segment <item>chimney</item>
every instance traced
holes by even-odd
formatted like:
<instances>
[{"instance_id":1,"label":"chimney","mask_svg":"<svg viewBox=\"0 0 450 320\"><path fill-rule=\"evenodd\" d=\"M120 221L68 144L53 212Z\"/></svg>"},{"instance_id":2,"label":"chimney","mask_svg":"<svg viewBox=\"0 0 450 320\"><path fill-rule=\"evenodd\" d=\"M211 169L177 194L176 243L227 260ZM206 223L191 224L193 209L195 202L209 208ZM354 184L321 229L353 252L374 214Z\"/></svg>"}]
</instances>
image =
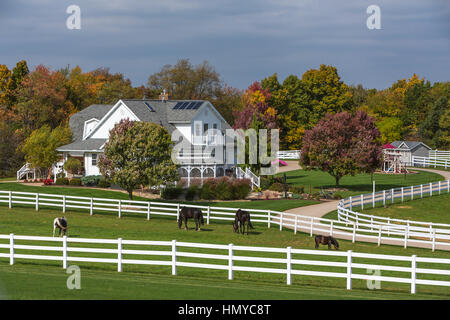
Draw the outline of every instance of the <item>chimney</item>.
<instances>
[{"instance_id":1,"label":"chimney","mask_svg":"<svg viewBox=\"0 0 450 320\"><path fill-rule=\"evenodd\" d=\"M169 97L168 94L168 92L167 94L165 88L161 94L160 93L159 100L163 101L167 101Z\"/></svg>"}]
</instances>

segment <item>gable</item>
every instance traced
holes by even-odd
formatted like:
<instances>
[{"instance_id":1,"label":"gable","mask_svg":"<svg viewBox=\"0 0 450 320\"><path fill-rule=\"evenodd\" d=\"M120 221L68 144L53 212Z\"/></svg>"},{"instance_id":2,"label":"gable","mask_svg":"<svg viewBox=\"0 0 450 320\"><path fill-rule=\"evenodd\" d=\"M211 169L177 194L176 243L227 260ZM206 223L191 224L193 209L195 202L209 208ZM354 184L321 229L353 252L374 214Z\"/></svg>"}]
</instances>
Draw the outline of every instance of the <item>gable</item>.
<instances>
[{"instance_id":1,"label":"gable","mask_svg":"<svg viewBox=\"0 0 450 320\"><path fill-rule=\"evenodd\" d=\"M83 140L88 135L93 128L95 128L100 120L95 118L93 118L88 120L84 122L83 136Z\"/></svg>"},{"instance_id":2,"label":"gable","mask_svg":"<svg viewBox=\"0 0 450 320\"><path fill-rule=\"evenodd\" d=\"M90 138L93 139L109 139L109 131L118 123L123 119L129 119L135 121L140 121L140 119L120 100L97 124L86 136L84 139Z\"/></svg>"}]
</instances>

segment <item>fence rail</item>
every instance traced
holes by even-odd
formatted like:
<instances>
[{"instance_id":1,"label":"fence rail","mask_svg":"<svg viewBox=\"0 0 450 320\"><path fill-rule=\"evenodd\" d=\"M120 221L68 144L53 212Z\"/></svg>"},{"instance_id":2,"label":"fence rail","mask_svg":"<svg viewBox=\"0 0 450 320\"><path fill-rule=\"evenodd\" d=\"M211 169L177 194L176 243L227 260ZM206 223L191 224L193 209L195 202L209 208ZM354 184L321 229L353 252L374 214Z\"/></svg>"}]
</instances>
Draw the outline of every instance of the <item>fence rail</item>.
<instances>
[{"instance_id":1,"label":"fence rail","mask_svg":"<svg viewBox=\"0 0 450 320\"><path fill-rule=\"evenodd\" d=\"M450 168L450 159L435 157L431 158L415 156L412 156L412 161L411 165L413 166L422 167L433 167L435 168L440 167L444 167L445 169Z\"/></svg>"},{"instance_id":2,"label":"fence rail","mask_svg":"<svg viewBox=\"0 0 450 320\"><path fill-rule=\"evenodd\" d=\"M450 162L450 151L436 150L430 150L429 153L429 158L432 159L445 160L449 160Z\"/></svg>"},{"instance_id":3,"label":"fence rail","mask_svg":"<svg viewBox=\"0 0 450 320\"><path fill-rule=\"evenodd\" d=\"M427 247L433 250L437 249L450 250L450 225L393 219L383 220L386 218L365 215L352 210L357 207L365 208L370 205L392 203L399 198L406 200L408 196L412 199L438 193L450 191L449 181L442 181L424 185L407 187L342 199L338 206L338 220L298 215L279 211L258 209L244 209L251 213L252 223L265 225L269 228L276 226L282 231L283 227L293 229L294 233L301 232L309 233L309 235L317 234L332 235L354 241L375 242L379 245L386 243L397 245ZM90 215L101 212L113 212L120 218L127 213L140 214L148 220L155 216L167 216L179 219L181 207L193 207L201 209L206 217L207 225L211 220L222 221L234 221L235 213L238 208L191 205L175 203L109 199L10 191L0 191L0 204L7 204L10 209L17 204L31 206L38 210L42 207L56 207L62 209L63 213L68 209L77 209L87 211Z\"/></svg>"},{"instance_id":4,"label":"fence rail","mask_svg":"<svg viewBox=\"0 0 450 320\"><path fill-rule=\"evenodd\" d=\"M433 252L436 247L436 243L440 241L448 244L443 246L450 246L450 225L448 224L418 221L398 219L365 214L352 210L355 208L363 209L377 206L397 203L440 194L444 192L450 193L450 180L446 181L441 181L414 186L397 188L378 192L351 197L341 200L338 206L338 221L345 222L354 225L359 232L378 234L379 242L383 239L396 238L397 242L404 240L404 246L406 247L408 242L422 243L431 245Z\"/></svg>"},{"instance_id":5,"label":"fence rail","mask_svg":"<svg viewBox=\"0 0 450 320\"><path fill-rule=\"evenodd\" d=\"M416 293L416 284L436 286L450 286L450 281L445 277L450 275L450 259L423 258L415 256L401 256L370 254L366 253L296 249L291 247L283 248L276 248L198 243L170 241L155 241L116 239L93 239L61 237L60 238L33 236L0 235L0 258L8 258L12 266L17 259L59 261L65 270L70 262L108 263L117 265L117 271L122 273L124 265L154 265L171 267L172 275L176 275L179 267L223 270L227 272L229 280L233 280L235 271L280 274L286 275L286 284L291 285L293 276L300 275L304 276L331 277L346 279L346 288L352 290L352 280L356 279L406 283L411 285L411 294ZM399 272L402 276L375 276L360 272L362 269L368 269ZM197 249L212 249L215 253L199 253ZM329 267L331 271L314 270L314 267ZM420 277L424 274L434 275L432 280ZM92 247L92 245L105 245L111 248ZM191 261L180 261L179 258L189 258ZM20 244L23 240L33 244ZM252 252L251 256L244 255L248 251ZM56 256L47 252L58 252ZM81 256L85 252L90 256ZM310 266L307 271L303 266ZM404 266L399 266L399 260ZM76 246L83 243L83 247ZM201 263L194 259L201 259ZM420 268L420 264L427 264ZM50 247L47 242L53 243ZM442 278L435 279L438 275Z\"/></svg>"}]
</instances>

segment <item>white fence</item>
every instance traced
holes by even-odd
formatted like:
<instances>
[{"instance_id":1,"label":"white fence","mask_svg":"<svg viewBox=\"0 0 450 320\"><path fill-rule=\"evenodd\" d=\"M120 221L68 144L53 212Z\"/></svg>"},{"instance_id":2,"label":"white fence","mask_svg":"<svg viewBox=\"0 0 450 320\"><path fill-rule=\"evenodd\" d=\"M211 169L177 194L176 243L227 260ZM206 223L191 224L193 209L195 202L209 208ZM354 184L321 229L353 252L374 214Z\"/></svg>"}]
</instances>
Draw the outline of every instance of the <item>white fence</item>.
<instances>
[{"instance_id":1,"label":"white fence","mask_svg":"<svg viewBox=\"0 0 450 320\"><path fill-rule=\"evenodd\" d=\"M260 186L260 177L255 174L247 167L246 166L245 171L240 167L236 167L236 177L239 179L250 179L251 183L252 190L253 190L255 186L259 188Z\"/></svg>"},{"instance_id":2,"label":"white fence","mask_svg":"<svg viewBox=\"0 0 450 320\"><path fill-rule=\"evenodd\" d=\"M277 159L284 159L286 160L293 159L291 160L300 159L301 150L284 150L282 151L278 151L277 154Z\"/></svg>"},{"instance_id":3,"label":"white fence","mask_svg":"<svg viewBox=\"0 0 450 320\"><path fill-rule=\"evenodd\" d=\"M171 267L172 275L176 275L178 267L210 269L227 271L229 281L233 279L235 271L280 274L286 275L286 284L292 284L292 277L297 275L341 278L346 279L346 286L348 290L352 289L352 279L373 280L410 284L411 293L416 293L416 285L450 286L450 281L445 277L450 275L450 259L426 258L413 256L402 256L371 254L366 253L295 249L290 247L282 248L240 246L231 244L225 245L168 241L156 241L113 239L92 239L63 237L61 238L30 236L0 235L0 240L7 243L0 243L0 258L8 258L12 266L17 259L61 261L63 268L67 268L69 262L111 263L117 265L117 271L122 273L124 265L150 265ZM393 272L402 276L376 276L361 272L361 269L380 270L389 274ZM433 279L428 279L419 275L433 275ZM322 267L327 267L328 271L317 271ZM49 255L48 252L58 252L58 255ZM32 244L21 244L22 240ZM301 266L308 266L310 270L306 270ZM199 258L202 262L192 262ZM198 253L200 248L205 253ZM92 247L92 244L102 246ZM33 254L43 252L47 254ZM251 251L251 255L244 254Z\"/></svg>"},{"instance_id":4,"label":"white fence","mask_svg":"<svg viewBox=\"0 0 450 320\"><path fill-rule=\"evenodd\" d=\"M450 168L450 159L438 158L430 158L415 156L413 156L411 165L413 166L422 167L432 167L436 168L437 167L444 167L445 169Z\"/></svg>"},{"instance_id":5,"label":"white fence","mask_svg":"<svg viewBox=\"0 0 450 320\"><path fill-rule=\"evenodd\" d=\"M429 157L430 159L445 160L449 160L450 162L450 151L436 150L430 150L429 153Z\"/></svg>"},{"instance_id":6,"label":"white fence","mask_svg":"<svg viewBox=\"0 0 450 320\"><path fill-rule=\"evenodd\" d=\"M384 225L374 219L369 222L362 214L352 211L352 208L358 205L361 197L351 197L341 201L338 207L339 220L312 217L271 210L255 209L244 209L251 213L252 223L267 225L268 229L274 225L280 228L286 227L298 232L305 232L312 236L316 234L330 235L354 241L376 242L379 246L383 243L398 245L427 247L433 250L437 249L450 250L450 230L444 224L431 224L427 228L410 224L402 225L393 220ZM123 200L60 195L9 191L0 191L0 204L7 204L10 209L16 204L32 206L37 210L41 207L60 207L64 213L68 209L76 209L86 211L91 215L102 212L111 212L117 214L119 218L128 213L141 215L149 220L154 216L172 216L178 220L181 207L194 207L202 210L208 225L211 220L233 222L237 208L192 205L173 203ZM402 188L404 197L409 194L404 190L413 190L411 198L450 190L449 181L435 183L437 187L432 184L431 192L427 192L426 187L420 186ZM363 207L369 202L374 204L381 201L384 205L390 199L387 192L383 191L375 194L363 195ZM400 194L395 190L394 199Z\"/></svg>"},{"instance_id":7,"label":"white fence","mask_svg":"<svg viewBox=\"0 0 450 320\"><path fill-rule=\"evenodd\" d=\"M448 243L443 245L450 248L450 225L446 224L397 219L364 214L352 210L357 207L361 209L374 207L378 204L384 205L397 203L440 194L444 192L450 192L450 180L414 186L397 188L348 198L341 200L338 206L338 217L339 221L352 224L361 233L373 234L372 237L378 234L379 244L382 239L387 240L395 241L399 244L403 243L405 247L410 243L430 245L434 252L437 242Z\"/></svg>"}]
</instances>

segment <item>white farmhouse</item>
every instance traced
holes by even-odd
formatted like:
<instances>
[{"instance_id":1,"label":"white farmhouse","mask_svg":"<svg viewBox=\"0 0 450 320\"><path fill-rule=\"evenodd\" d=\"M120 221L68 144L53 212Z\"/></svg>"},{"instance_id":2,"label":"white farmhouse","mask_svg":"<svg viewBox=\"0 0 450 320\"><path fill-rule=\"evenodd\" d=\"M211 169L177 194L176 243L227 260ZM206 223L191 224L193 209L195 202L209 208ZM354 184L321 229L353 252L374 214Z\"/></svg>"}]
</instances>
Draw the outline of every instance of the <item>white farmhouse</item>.
<instances>
[{"instance_id":1,"label":"white farmhouse","mask_svg":"<svg viewBox=\"0 0 450 320\"><path fill-rule=\"evenodd\" d=\"M210 102L202 100L166 100L163 95L161 100L137 99L122 99L113 105L93 105L71 116L69 123L73 136L73 142L67 145L61 146L56 150L62 154L61 162L56 163L53 170L55 174L62 171L64 162L70 157L78 158L82 162L83 168L83 175L87 176L100 174L97 162L100 154L104 153L104 146L108 138L110 130L121 120L127 118L134 121L143 121L159 124L166 128L171 135L177 128L193 148L210 146L218 143L222 144L225 130L232 128ZM195 177L213 177L226 175L226 170L232 169L236 163L235 158L225 159L222 164L212 163L198 163L198 158L195 162L185 161L179 166L180 175L188 178ZM213 135L211 131L217 132ZM186 154L182 155L186 159Z\"/></svg>"}]
</instances>

